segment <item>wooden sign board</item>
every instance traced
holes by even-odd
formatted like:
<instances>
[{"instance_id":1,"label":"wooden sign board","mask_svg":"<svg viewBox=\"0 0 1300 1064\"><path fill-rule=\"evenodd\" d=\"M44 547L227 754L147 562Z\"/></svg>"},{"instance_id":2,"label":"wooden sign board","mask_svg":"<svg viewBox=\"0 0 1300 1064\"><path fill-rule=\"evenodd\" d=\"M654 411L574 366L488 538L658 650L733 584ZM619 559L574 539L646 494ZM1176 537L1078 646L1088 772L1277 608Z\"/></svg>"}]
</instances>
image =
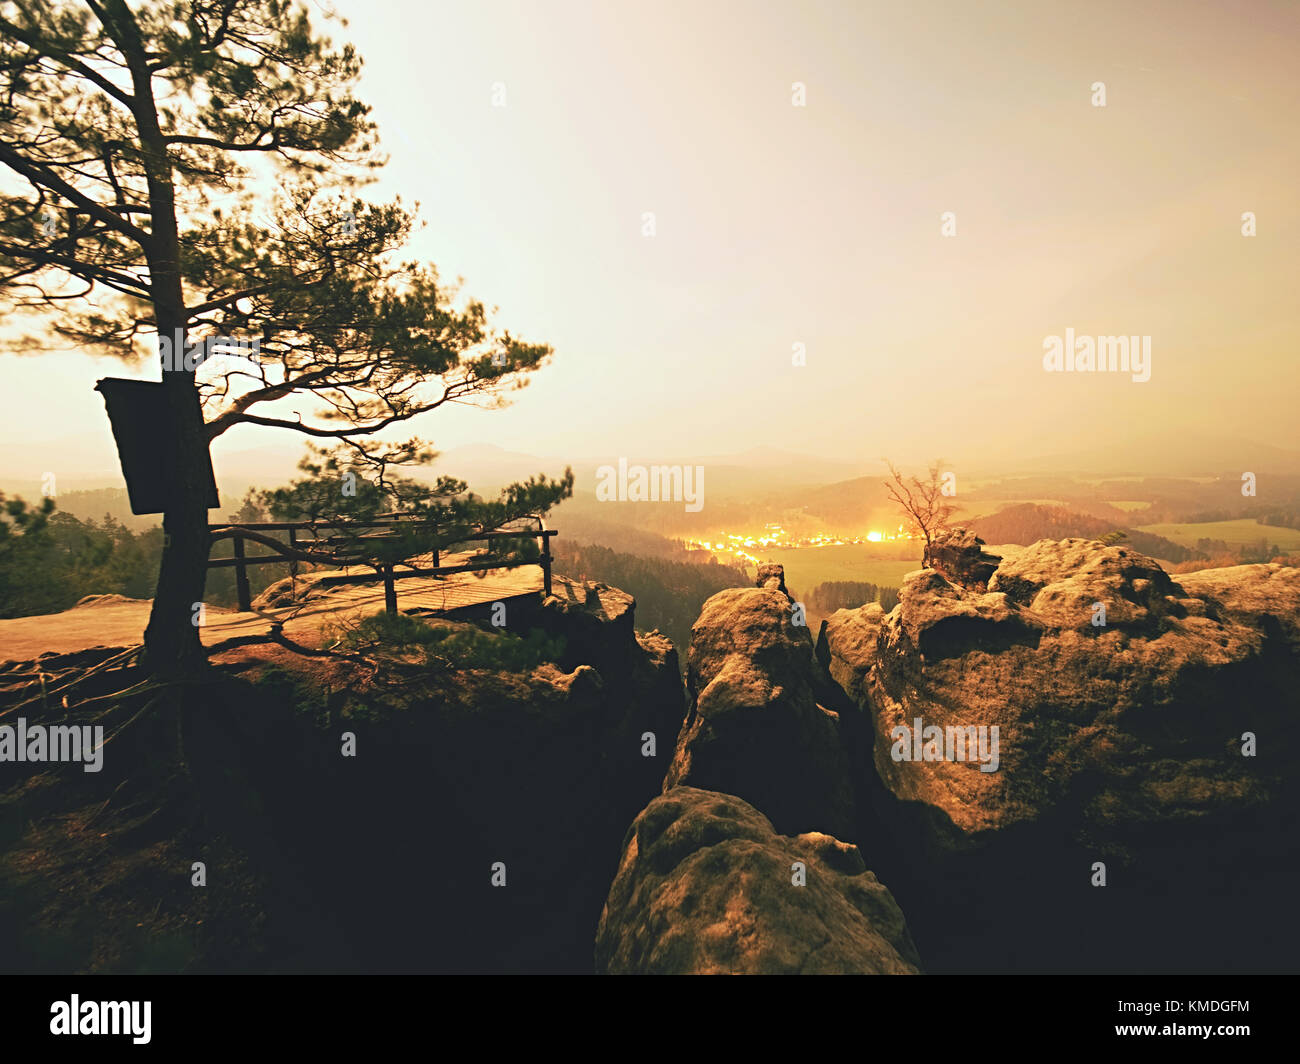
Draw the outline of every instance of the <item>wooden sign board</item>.
<instances>
[{"instance_id":1,"label":"wooden sign board","mask_svg":"<svg viewBox=\"0 0 1300 1064\"><path fill-rule=\"evenodd\" d=\"M136 515L163 513L175 494L173 487L177 473L175 460L176 448L163 434L167 422L164 405L164 385L159 382L114 378L106 378L97 382L96 389L103 395L127 486L131 510ZM210 455L204 452L210 487L208 509L220 506Z\"/></svg>"}]
</instances>

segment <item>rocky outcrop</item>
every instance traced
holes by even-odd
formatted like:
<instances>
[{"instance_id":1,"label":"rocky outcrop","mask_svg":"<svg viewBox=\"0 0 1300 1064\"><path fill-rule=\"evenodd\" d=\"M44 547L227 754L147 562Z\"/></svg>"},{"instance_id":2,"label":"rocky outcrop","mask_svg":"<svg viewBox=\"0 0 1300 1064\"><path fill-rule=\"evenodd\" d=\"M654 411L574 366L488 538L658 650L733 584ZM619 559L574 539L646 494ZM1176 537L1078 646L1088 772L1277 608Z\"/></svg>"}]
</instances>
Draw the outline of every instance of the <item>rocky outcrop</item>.
<instances>
[{"instance_id":1,"label":"rocky outcrop","mask_svg":"<svg viewBox=\"0 0 1300 1064\"><path fill-rule=\"evenodd\" d=\"M332 588L339 578L333 570L316 572L300 573L290 577L285 577L270 584L251 601L253 611L284 608L322 599L330 594Z\"/></svg>"},{"instance_id":2,"label":"rocky outcrop","mask_svg":"<svg viewBox=\"0 0 1300 1064\"><path fill-rule=\"evenodd\" d=\"M755 586L759 588L767 588L777 590L783 593L788 593L784 580L784 569L782 565L771 563L757 565L757 572Z\"/></svg>"},{"instance_id":3,"label":"rocky outcrop","mask_svg":"<svg viewBox=\"0 0 1300 1064\"><path fill-rule=\"evenodd\" d=\"M918 972L919 961L904 919L888 890L867 870L858 849L819 831L790 837L777 834L767 818L738 797L681 786L654 800L635 820L625 841L621 862L600 921L596 944L597 971L614 974L909 974Z\"/></svg>"},{"instance_id":4,"label":"rocky outcrop","mask_svg":"<svg viewBox=\"0 0 1300 1064\"><path fill-rule=\"evenodd\" d=\"M0 763L0 820L15 829L0 837L0 880L19 870L24 908L0 910L0 943L23 941L18 965L34 968L57 954L69 970L591 972L594 933L629 823L658 793L685 705L676 654L666 638L634 632L631 597L610 588L556 580L557 594L531 619L565 642L562 658L531 669L489 668L470 659L434 666L400 648L372 646L362 654L297 652L289 644L245 644L214 655L212 674L203 684L152 691L109 723L131 725L109 743L97 774ZM31 667L0 675L0 713L25 698L30 723L65 723L70 709L40 698L40 678ZM190 887L191 861L206 861L211 890ZM453 635L468 636L470 626L439 620ZM658 749L647 756L646 732L658 736ZM11 962L0 944L0 969Z\"/></svg>"},{"instance_id":5,"label":"rocky outcrop","mask_svg":"<svg viewBox=\"0 0 1300 1064\"><path fill-rule=\"evenodd\" d=\"M886 615L879 603L870 603L854 610L839 610L833 617L823 621L817 642L816 651L819 662L832 678L857 706L865 705L867 701L867 678L876 659L875 652ZM833 645L827 633L832 621L835 626Z\"/></svg>"},{"instance_id":6,"label":"rocky outcrop","mask_svg":"<svg viewBox=\"0 0 1300 1064\"><path fill-rule=\"evenodd\" d=\"M684 785L736 795L758 807L783 834L819 830L851 838L856 821L854 789L839 714L818 704L811 637L785 593L775 587L724 590L707 600L692 631L687 680L690 706L663 789ZM768 583L782 582L778 574L769 574Z\"/></svg>"},{"instance_id":7,"label":"rocky outcrop","mask_svg":"<svg viewBox=\"0 0 1300 1064\"><path fill-rule=\"evenodd\" d=\"M544 599L541 612L536 621L549 634L563 637L567 647L564 664L571 668L582 662L604 666L607 671L624 667L629 664L628 654L636 654L637 642L634 624L635 602L632 595L601 582L584 582L558 576L553 580L553 594Z\"/></svg>"},{"instance_id":8,"label":"rocky outcrop","mask_svg":"<svg viewBox=\"0 0 1300 1064\"><path fill-rule=\"evenodd\" d=\"M761 566L754 589L727 589L707 600L693 629L688 664L689 709L661 795L638 815L625 840L622 859L602 916L596 944L597 969L613 973L915 973L921 965L899 908L848 839L860 822L852 750L862 748L851 724L825 705L827 690L848 705L816 664L802 613L786 590L781 566Z\"/></svg>"},{"instance_id":9,"label":"rocky outcrop","mask_svg":"<svg viewBox=\"0 0 1300 1064\"><path fill-rule=\"evenodd\" d=\"M1154 561L1123 547L1073 539L1039 542L1002 560L986 583L952 581L936 568L909 574L890 615L873 606L835 613L824 625L818 652L839 685L874 720L875 822L891 830L897 846L875 867L898 893L928 964L959 964L1010 949L1026 965L1036 956L1059 970L1118 964L1175 966L1214 946L1266 967L1298 944L1295 926L1280 940L1252 946L1226 927L1204 931L1204 913L1218 894L1261 900L1287 883L1280 869L1295 860L1296 775L1288 753L1297 736L1296 695L1300 680L1300 570L1272 565L1243 566L1171 577ZM962 746L947 744L949 734L992 737L997 728L998 762L955 759ZM942 741L930 751L910 737L918 724ZM1093 887L1095 861L1106 865L1107 888ZM1068 934L1055 922L1064 904L1075 924ZM1194 940L1185 934L1191 920L1201 929Z\"/></svg>"},{"instance_id":10,"label":"rocky outcrop","mask_svg":"<svg viewBox=\"0 0 1300 1064\"><path fill-rule=\"evenodd\" d=\"M530 621L565 642L561 657L528 673L477 671L452 676L435 688L410 684L347 694L338 712L356 713L361 757L330 772L324 819L339 837L349 839L330 889L354 915L372 965L385 970L536 971L590 971L593 934L628 824L660 789L673 737L681 727L685 704L676 653L666 638L635 632L633 597L608 586L556 579L555 592ZM348 900L348 894L375 891L371 908ZM493 868L500 862L505 885L492 884ZM649 757L646 734L657 737Z\"/></svg>"},{"instance_id":11,"label":"rocky outcrop","mask_svg":"<svg viewBox=\"0 0 1300 1064\"><path fill-rule=\"evenodd\" d=\"M81 597L72 608L77 609L94 609L111 607L123 605L130 605L149 604L151 600L126 597L118 594L92 594Z\"/></svg>"},{"instance_id":12,"label":"rocky outcrop","mask_svg":"<svg viewBox=\"0 0 1300 1064\"><path fill-rule=\"evenodd\" d=\"M986 586L1001 559L983 550L984 541L967 529L955 529L938 534L926 548L923 560L925 565L935 569L948 580L961 586L980 587Z\"/></svg>"}]
</instances>

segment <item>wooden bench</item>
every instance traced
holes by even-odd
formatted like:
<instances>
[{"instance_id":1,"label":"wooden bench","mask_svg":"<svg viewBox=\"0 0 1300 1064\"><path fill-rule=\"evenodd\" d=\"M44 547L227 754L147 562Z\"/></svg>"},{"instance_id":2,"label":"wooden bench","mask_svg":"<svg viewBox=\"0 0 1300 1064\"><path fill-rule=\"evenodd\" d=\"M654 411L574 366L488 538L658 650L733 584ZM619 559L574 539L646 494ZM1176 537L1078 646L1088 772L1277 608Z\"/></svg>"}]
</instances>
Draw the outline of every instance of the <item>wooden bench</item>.
<instances>
[{"instance_id":1,"label":"wooden bench","mask_svg":"<svg viewBox=\"0 0 1300 1064\"><path fill-rule=\"evenodd\" d=\"M552 557L549 540L558 534L556 530L546 529L540 517L535 517L538 527L518 530L499 529L464 536L447 546L505 539L535 538L540 540L540 558L536 561L503 562L498 560L439 566L440 549L436 546L430 547L433 566L395 574L395 563L379 564L367 561L363 555L347 553L342 549L361 540L381 540L395 537L398 528L427 527L423 522L398 515L385 515L386 519L367 522L273 522L209 525L210 546L224 539L232 539L233 557L207 560L208 569L235 567L238 603L241 611L251 611L251 596L247 573L247 566L298 561L342 567L366 564L374 565L384 582L386 610L390 613L397 613L395 579L411 576L444 576L459 573L539 564L543 571L543 594L552 594ZM249 556L246 552L247 541L268 547L273 553ZM288 532L288 542L284 543L272 536L276 532ZM304 541L298 534L311 531L312 536ZM321 538L320 532L336 533ZM336 534L343 529L352 534Z\"/></svg>"}]
</instances>

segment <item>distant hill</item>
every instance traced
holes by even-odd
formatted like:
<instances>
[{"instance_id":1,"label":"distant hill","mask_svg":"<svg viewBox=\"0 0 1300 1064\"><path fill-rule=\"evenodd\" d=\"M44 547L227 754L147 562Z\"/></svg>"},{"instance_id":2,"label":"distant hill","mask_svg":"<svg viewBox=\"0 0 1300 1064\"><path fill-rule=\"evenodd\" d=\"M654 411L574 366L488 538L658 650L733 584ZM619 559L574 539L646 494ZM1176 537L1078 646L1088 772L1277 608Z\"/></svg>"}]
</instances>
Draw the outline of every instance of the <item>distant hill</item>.
<instances>
[{"instance_id":1,"label":"distant hill","mask_svg":"<svg viewBox=\"0 0 1300 1064\"><path fill-rule=\"evenodd\" d=\"M1127 535L1124 544L1145 555L1170 562L1180 562L1200 557L1200 553L1189 549L1161 536L1117 525L1111 522L1062 507L1026 503L1007 507L993 514L973 520L969 525L985 542L1029 545L1041 539L1087 538L1098 539L1111 531L1123 531Z\"/></svg>"},{"instance_id":2,"label":"distant hill","mask_svg":"<svg viewBox=\"0 0 1300 1064\"><path fill-rule=\"evenodd\" d=\"M562 510L558 509L548 519L548 525L558 530L557 543L562 541L565 546L598 545L622 553L682 562L703 563L713 559L713 553L706 551L689 549L681 540L662 536L635 526L591 516L591 510L569 509L567 502Z\"/></svg>"},{"instance_id":3,"label":"distant hill","mask_svg":"<svg viewBox=\"0 0 1300 1064\"><path fill-rule=\"evenodd\" d=\"M829 527L841 530L865 530L872 527L892 527L898 520L897 506L890 500L885 483L887 472L852 479L805 489L798 494L798 502L807 513L821 519Z\"/></svg>"}]
</instances>

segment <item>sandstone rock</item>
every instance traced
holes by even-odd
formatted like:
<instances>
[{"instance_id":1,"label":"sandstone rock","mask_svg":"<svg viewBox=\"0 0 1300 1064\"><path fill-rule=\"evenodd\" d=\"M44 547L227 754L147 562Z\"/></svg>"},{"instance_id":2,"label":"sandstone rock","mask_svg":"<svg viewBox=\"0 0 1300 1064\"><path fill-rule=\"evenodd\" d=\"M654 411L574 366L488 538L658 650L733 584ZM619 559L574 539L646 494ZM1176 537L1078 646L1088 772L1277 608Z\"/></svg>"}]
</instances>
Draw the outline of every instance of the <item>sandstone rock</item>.
<instances>
[{"instance_id":1,"label":"sandstone rock","mask_svg":"<svg viewBox=\"0 0 1300 1064\"><path fill-rule=\"evenodd\" d=\"M687 683L691 703L664 786L686 785L738 795L761 809L783 833L822 830L852 838L856 819L854 789L838 714L818 704L811 639L806 627L793 624L790 598L775 588L725 590L708 599L692 631Z\"/></svg>"},{"instance_id":2,"label":"sandstone rock","mask_svg":"<svg viewBox=\"0 0 1300 1064\"><path fill-rule=\"evenodd\" d=\"M610 587L565 583L563 598L543 605L540 622L567 641L565 660L526 672L475 670L445 675L437 688L411 681L337 693L330 711L358 732L362 754L340 769L334 729L321 778L303 804L316 828L348 840L321 881L346 918L367 963L380 970L547 971L590 972L593 936L629 823L658 792L685 707L676 653L664 637L634 632L631 596ZM432 869L452 853L469 874L439 877ZM506 866L507 887L491 890L488 876L498 860ZM658 736L658 757L642 756L644 733Z\"/></svg>"},{"instance_id":3,"label":"sandstone rock","mask_svg":"<svg viewBox=\"0 0 1300 1064\"><path fill-rule=\"evenodd\" d=\"M983 550L984 541L970 531L963 528L944 531L936 535L926 549L924 555L925 564L937 570L953 583L965 586L984 586L998 566L999 558Z\"/></svg>"},{"instance_id":4,"label":"sandstone rock","mask_svg":"<svg viewBox=\"0 0 1300 1064\"><path fill-rule=\"evenodd\" d=\"M152 600L126 597L118 594L93 594L84 596L78 600L72 609L102 608L111 606L148 604Z\"/></svg>"},{"instance_id":5,"label":"sandstone rock","mask_svg":"<svg viewBox=\"0 0 1300 1064\"><path fill-rule=\"evenodd\" d=\"M1244 676L1274 688L1277 676L1300 678L1300 663L1291 658L1300 625L1300 570L1254 565L1173 579L1153 561L1126 549L1083 540L1041 541L998 568L985 592L953 585L934 570L907 575L897 608L885 619L874 609L836 612L826 624L831 673L850 695L874 713L878 737L920 716L929 724L999 724L1002 752L999 772L977 774L963 763L893 761L888 743L877 743L876 766L884 782L899 794L937 804L964 836L1042 817L1069 799L1133 788L1164 759L1170 771L1186 773L1193 752L1214 763L1195 765L1205 787L1225 788L1239 805L1265 799L1269 785L1251 762L1225 751L1226 739L1245 726L1239 689ZM1183 804L1144 801L1139 820L1183 816ZM1290 716L1280 701L1259 711L1277 720ZM1288 661L1271 661L1265 646L1288 651ZM1105 625L1094 625L1098 603L1105 607ZM1272 643L1265 617L1274 617Z\"/></svg>"},{"instance_id":6,"label":"sandstone rock","mask_svg":"<svg viewBox=\"0 0 1300 1064\"><path fill-rule=\"evenodd\" d=\"M627 665L629 653L634 653L637 645L634 623L635 599L629 594L604 583L582 582L557 575L553 581L553 594L544 600L536 622L550 634L564 637L567 647L563 664L570 669L581 663L592 664L607 671L623 669Z\"/></svg>"},{"instance_id":7,"label":"sandstone rock","mask_svg":"<svg viewBox=\"0 0 1300 1064\"><path fill-rule=\"evenodd\" d=\"M784 567L779 564L768 563L758 565L755 586L759 588L769 588L788 593L784 580Z\"/></svg>"},{"instance_id":8,"label":"sandstone rock","mask_svg":"<svg viewBox=\"0 0 1300 1064\"><path fill-rule=\"evenodd\" d=\"M301 604L327 596L330 592L330 581L337 580L339 574L332 570L302 573L294 577L285 577L269 585L259 594L252 599L251 606L254 611L287 607Z\"/></svg>"},{"instance_id":9,"label":"sandstone rock","mask_svg":"<svg viewBox=\"0 0 1300 1064\"><path fill-rule=\"evenodd\" d=\"M875 650L886 615L879 603L869 603L859 608L838 610L832 617L822 622L817 643L817 659L854 703L861 705L866 703L867 697L864 685L871 666L875 660ZM829 648L828 629L834 623L836 652L832 654Z\"/></svg>"},{"instance_id":10,"label":"sandstone rock","mask_svg":"<svg viewBox=\"0 0 1300 1064\"><path fill-rule=\"evenodd\" d=\"M653 800L634 822L625 841L621 862L600 921L596 943L597 971L614 974L914 974L920 962L901 912L887 889L868 871L857 848L818 832L789 837L776 834L770 822L749 804L731 795L680 786ZM807 885L794 886L792 864L803 862Z\"/></svg>"},{"instance_id":11,"label":"sandstone rock","mask_svg":"<svg viewBox=\"0 0 1300 1064\"><path fill-rule=\"evenodd\" d=\"M1178 580L1188 594L1206 602L1206 608L1234 622L1264 631L1274 640L1289 648L1291 654L1300 654L1300 611L1297 607L1296 591L1300 570L1268 564L1256 564L1218 569L1209 569L1179 576Z\"/></svg>"},{"instance_id":12,"label":"sandstone rock","mask_svg":"<svg viewBox=\"0 0 1300 1064\"><path fill-rule=\"evenodd\" d=\"M1078 925L1075 960L1129 934L1155 963L1170 964L1189 945L1184 931L1216 891L1242 898L1284 888L1276 863L1296 860L1293 821L1299 807L1289 751L1300 734L1295 692L1300 684L1300 570L1272 565L1243 566L1170 577L1157 563L1127 548L1076 539L1039 542L1002 561L984 588L953 583L935 569L908 574L897 607L883 618L875 607L836 612L825 624L819 650L836 682L875 721L876 814L897 840L896 855L885 853L877 870L889 874L929 963L932 947L954 942L931 921L950 920L954 903L1016 913L1017 934L999 930L1001 945L1029 952L1048 945L1046 898L1071 896ZM894 728L925 725L999 728L999 768L988 773L972 762L894 760ZM1140 892L1142 899L1116 912L1100 891L1073 895L1095 860L1107 862L1112 878ZM1268 736L1270 751L1243 758L1242 735ZM1078 966L1062 951L1054 963L1065 970ZM911 876L893 877L893 855ZM962 932L983 933L967 920Z\"/></svg>"}]
</instances>

